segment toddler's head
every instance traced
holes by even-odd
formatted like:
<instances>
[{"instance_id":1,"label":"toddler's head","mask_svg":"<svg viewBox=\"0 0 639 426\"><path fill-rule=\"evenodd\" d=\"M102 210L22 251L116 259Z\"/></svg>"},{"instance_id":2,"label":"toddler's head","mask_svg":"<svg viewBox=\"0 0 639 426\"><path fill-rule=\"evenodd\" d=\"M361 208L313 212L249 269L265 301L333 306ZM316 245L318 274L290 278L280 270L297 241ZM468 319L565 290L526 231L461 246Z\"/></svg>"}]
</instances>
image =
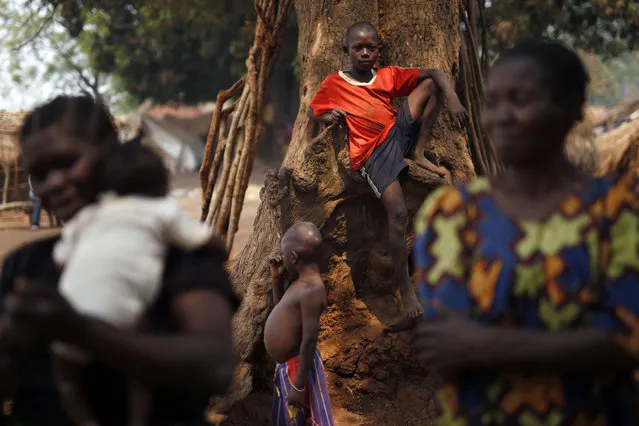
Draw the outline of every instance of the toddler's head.
<instances>
[{"instance_id":1,"label":"toddler's head","mask_svg":"<svg viewBox=\"0 0 639 426\"><path fill-rule=\"evenodd\" d=\"M135 195L151 197L163 197L168 194L169 180L169 174L160 157L150 149L137 142L128 142L112 152L104 159L101 177L101 188L102 192L112 191L121 196Z\"/></svg>"}]
</instances>

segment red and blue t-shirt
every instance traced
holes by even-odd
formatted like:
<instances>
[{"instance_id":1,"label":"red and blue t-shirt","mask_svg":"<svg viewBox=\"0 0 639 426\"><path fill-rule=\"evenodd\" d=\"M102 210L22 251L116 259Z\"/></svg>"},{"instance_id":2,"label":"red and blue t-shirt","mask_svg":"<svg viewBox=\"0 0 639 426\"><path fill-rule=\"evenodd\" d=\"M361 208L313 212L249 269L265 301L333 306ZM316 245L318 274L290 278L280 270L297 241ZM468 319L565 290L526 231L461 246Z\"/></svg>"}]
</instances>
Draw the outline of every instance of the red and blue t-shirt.
<instances>
[{"instance_id":1,"label":"red and blue t-shirt","mask_svg":"<svg viewBox=\"0 0 639 426\"><path fill-rule=\"evenodd\" d=\"M418 86L419 68L404 68L393 66L375 69L371 81L364 83L358 81L343 72L332 73L325 79L310 105L315 115L318 116L337 108L344 110L347 114L346 120L349 130L350 157L353 169L357 170L361 168L377 146L385 140L391 128L395 125L397 111L392 105L392 101L396 98L408 95Z\"/></svg>"}]
</instances>

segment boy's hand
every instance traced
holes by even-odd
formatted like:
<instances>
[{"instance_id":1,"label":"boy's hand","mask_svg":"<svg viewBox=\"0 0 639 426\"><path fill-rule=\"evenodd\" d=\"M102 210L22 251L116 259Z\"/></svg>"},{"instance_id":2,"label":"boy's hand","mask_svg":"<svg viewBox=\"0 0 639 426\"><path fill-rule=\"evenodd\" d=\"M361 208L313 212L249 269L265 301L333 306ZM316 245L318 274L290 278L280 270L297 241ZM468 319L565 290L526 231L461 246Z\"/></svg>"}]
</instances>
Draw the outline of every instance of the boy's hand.
<instances>
[{"instance_id":1,"label":"boy's hand","mask_svg":"<svg viewBox=\"0 0 639 426\"><path fill-rule=\"evenodd\" d=\"M270 263L271 275L273 279L279 279L284 277L285 271L283 260L282 256L277 256L270 259Z\"/></svg>"},{"instance_id":2,"label":"boy's hand","mask_svg":"<svg viewBox=\"0 0 639 426\"><path fill-rule=\"evenodd\" d=\"M450 113L451 117L456 125L460 128L465 128L469 122L469 118L467 110L463 106L459 101L449 104L448 108Z\"/></svg>"},{"instance_id":3,"label":"boy's hand","mask_svg":"<svg viewBox=\"0 0 639 426\"><path fill-rule=\"evenodd\" d=\"M331 111L325 114L327 120L331 122L332 123L341 123L345 122L347 114L342 110L338 108L336 108Z\"/></svg>"},{"instance_id":4,"label":"boy's hand","mask_svg":"<svg viewBox=\"0 0 639 426\"><path fill-rule=\"evenodd\" d=\"M305 402L305 391L300 392L294 388L291 388L289 392L288 397L287 405L297 408L301 408L304 406Z\"/></svg>"}]
</instances>

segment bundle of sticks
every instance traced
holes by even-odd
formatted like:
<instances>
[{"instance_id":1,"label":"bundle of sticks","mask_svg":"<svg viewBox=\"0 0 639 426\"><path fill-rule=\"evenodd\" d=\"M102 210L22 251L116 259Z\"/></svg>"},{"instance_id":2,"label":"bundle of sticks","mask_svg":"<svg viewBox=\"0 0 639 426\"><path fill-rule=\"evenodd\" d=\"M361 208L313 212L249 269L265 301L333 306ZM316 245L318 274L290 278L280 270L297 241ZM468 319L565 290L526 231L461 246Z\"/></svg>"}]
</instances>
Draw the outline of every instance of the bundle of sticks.
<instances>
[{"instance_id":1,"label":"bundle of sticks","mask_svg":"<svg viewBox=\"0 0 639 426\"><path fill-rule=\"evenodd\" d=\"M279 39L288 19L294 0L255 0L255 6L257 17L254 42L251 48L246 63L248 72L229 89L221 91L217 98L215 111L207 138L204 158L200 171L200 180L203 194L201 219L211 226L225 240L227 251L231 250L239 221L259 139L262 133L262 109L266 84L273 69L280 46ZM232 107L224 107L228 100L234 100Z\"/></svg>"},{"instance_id":2,"label":"bundle of sticks","mask_svg":"<svg viewBox=\"0 0 639 426\"><path fill-rule=\"evenodd\" d=\"M488 54L487 31L485 17L485 1L467 0L460 3L460 11L461 21L466 29L462 33L462 39L460 52L461 74L460 100L469 113L470 121L467 131L471 155L477 174L491 176L496 174L501 170L501 166L484 131L481 126L480 121L483 92L484 78L488 70Z\"/></svg>"}]
</instances>

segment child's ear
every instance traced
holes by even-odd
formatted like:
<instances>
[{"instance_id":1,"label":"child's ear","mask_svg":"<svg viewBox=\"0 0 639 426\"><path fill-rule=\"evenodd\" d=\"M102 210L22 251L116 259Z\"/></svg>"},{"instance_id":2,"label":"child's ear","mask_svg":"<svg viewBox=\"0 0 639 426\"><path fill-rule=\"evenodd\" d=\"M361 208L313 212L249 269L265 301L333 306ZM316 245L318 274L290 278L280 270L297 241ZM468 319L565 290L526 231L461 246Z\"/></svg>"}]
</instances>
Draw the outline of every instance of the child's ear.
<instances>
[{"instance_id":1,"label":"child's ear","mask_svg":"<svg viewBox=\"0 0 639 426\"><path fill-rule=\"evenodd\" d=\"M349 50L347 45L343 45L342 49L344 54L344 55L348 55L348 52Z\"/></svg>"},{"instance_id":2,"label":"child's ear","mask_svg":"<svg viewBox=\"0 0 639 426\"><path fill-rule=\"evenodd\" d=\"M291 257L292 263L296 265L298 262L298 258L299 260L298 253L297 255L296 251L292 250L291 253Z\"/></svg>"}]
</instances>

